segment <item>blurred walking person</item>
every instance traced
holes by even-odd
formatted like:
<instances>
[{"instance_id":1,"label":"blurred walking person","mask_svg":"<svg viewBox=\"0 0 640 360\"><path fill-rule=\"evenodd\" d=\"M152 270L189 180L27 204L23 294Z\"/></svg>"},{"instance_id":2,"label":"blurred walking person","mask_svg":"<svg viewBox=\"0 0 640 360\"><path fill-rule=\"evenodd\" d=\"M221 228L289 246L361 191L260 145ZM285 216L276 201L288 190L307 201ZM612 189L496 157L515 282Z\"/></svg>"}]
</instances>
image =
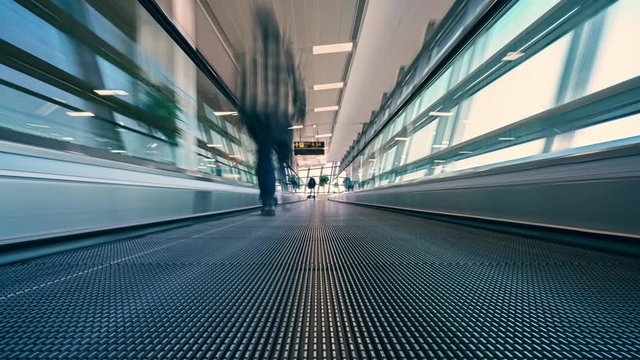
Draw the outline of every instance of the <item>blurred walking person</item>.
<instances>
[{"instance_id":1,"label":"blurred walking person","mask_svg":"<svg viewBox=\"0 0 640 360\"><path fill-rule=\"evenodd\" d=\"M309 189L309 193L308 198L313 198L315 201L316 197L316 192L315 188L316 186L316 182L314 178L312 176L308 181L307 186Z\"/></svg>"},{"instance_id":2,"label":"blurred walking person","mask_svg":"<svg viewBox=\"0 0 640 360\"><path fill-rule=\"evenodd\" d=\"M275 189L276 177L273 165L273 151L277 153L278 177L284 189L286 185L285 168L290 165L292 157L292 133L288 128L295 123L303 122L306 111L306 103L304 86L291 47L282 34L275 17L273 10L265 5L260 4L255 7L255 22L256 26L252 51L245 56L241 80L240 113L242 120L257 147L257 164L256 169L262 205L261 215L275 216Z\"/></svg>"}]
</instances>

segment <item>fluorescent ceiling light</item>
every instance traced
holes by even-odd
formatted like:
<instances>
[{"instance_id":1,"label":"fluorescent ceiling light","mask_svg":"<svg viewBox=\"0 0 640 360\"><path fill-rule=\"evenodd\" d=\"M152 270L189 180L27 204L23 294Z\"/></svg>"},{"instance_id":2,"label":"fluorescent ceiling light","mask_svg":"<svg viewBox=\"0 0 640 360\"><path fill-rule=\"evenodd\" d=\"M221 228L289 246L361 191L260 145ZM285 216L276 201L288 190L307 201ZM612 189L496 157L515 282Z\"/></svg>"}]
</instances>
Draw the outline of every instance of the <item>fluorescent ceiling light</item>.
<instances>
[{"instance_id":1,"label":"fluorescent ceiling light","mask_svg":"<svg viewBox=\"0 0 640 360\"><path fill-rule=\"evenodd\" d=\"M517 138L513 137L501 137L497 139L500 141L509 141L514 140Z\"/></svg>"},{"instance_id":2,"label":"fluorescent ceiling light","mask_svg":"<svg viewBox=\"0 0 640 360\"><path fill-rule=\"evenodd\" d=\"M338 82L336 83L331 83L319 84L313 85L313 89L314 91L323 90L336 89L343 88L344 84L343 82Z\"/></svg>"},{"instance_id":3,"label":"fluorescent ceiling light","mask_svg":"<svg viewBox=\"0 0 640 360\"><path fill-rule=\"evenodd\" d=\"M508 52L506 56L502 58L502 61L513 61L525 55L523 54L525 53L516 51L517 52Z\"/></svg>"},{"instance_id":4,"label":"fluorescent ceiling light","mask_svg":"<svg viewBox=\"0 0 640 360\"><path fill-rule=\"evenodd\" d=\"M213 113L217 116L224 116L229 115L234 116L238 115L238 112L236 111L218 111Z\"/></svg>"},{"instance_id":5,"label":"fluorescent ceiling light","mask_svg":"<svg viewBox=\"0 0 640 360\"><path fill-rule=\"evenodd\" d=\"M294 125L296 126L292 126L287 129L300 129L304 127L303 125Z\"/></svg>"},{"instance_id":6,"label":"fluorescent ceiling light","mask_svg":"<svg viewBox=\"0 0 640 360\"><path fill-rule=\"evenodd\" d=\"M454 114L451 112L442 112L434 111L429 113L430 116L450 116Z\"/></svg>"},{"instance_id":7,"label":"fluorescent ceiling light","mask_svg":"<svg viewBox=\"0 0 640 360\"><path fill-rule=\"evenodd\" d=\"M472 151L461 151L458 153L463 154L470 154L474 152Z\"/></svg>"},{"instance_id":8,"label":"fluorescent ceiling light","mask_svg":"<svg viewBox=\"0 0 640 360\"><path fill-rule=\"evenodd\" d=\"M432 145L432 147L437 148L445 148L448 146L446 145Z\"/></svg>"},{"instance_id":9,"label":"fluorescent ceiling light","mask_svg":"<svg viewBox=\"0 0 640 360\"><path fill-rule=\"evenodd\" d=\"M70 111L65 113L68 115L74 117L91 117L95 116L95 114L91 112L74 111Z\"/></svg>"},{"instance_id":10,"label":"fluorescent ceiling light","mask_svg":"<svg viewBox=\"0 0 640 360\"><path fill-rule=\"evenodd\" d=\"M321 134L314 136L317 138L325 138L330 137L333 135L330 133L326 133L328 134Z\"/></svg>"},{"instance_id":11,"label":"fluorescent ceiling light","mask_svg":"<svg viewBox=\"0 0 640 360\"><path fill-rule=\"evenodd\" d=\"M348 52L352 50L353 45L352 41L348 43L339 43L335 44L321 45L313 46L313 55L322 54L335 53L344 52Z\"/></svg>"},{"instance_id":12,"label":"fluorescent ceiling light","mask_svg":"<svg viewBox=\"0 0 640 360\"><path fill-rule=\"evenodd\" d=\"M220 144L207 144L207 147L221 147L224 145Z\"/></svg>"},{"instance_id":13,"label":"fluorescent ceiling light","mask_svg":"<svg viewBox=\"0 0 640 360\"><path fill-rule=\"evenodd\" d=\"M335 105L337 106L330 106L324 107L314 108L314 112L318 112L333 111L337 111L339 107L339 106Z\"/></svg>"},{"instance_id":14,"label":"fluorescent ceiling light","mask_svg":"<svg viewBox=\"0 0 640 360\"><path fill-rule=\"evenodd\" d=\"M410 138L406 137L397 137L396 136L395 141L406 141Z\"/></svg>"},{"instance_id":15,"label":"fluorescent ceiling light","mask_svg":"<svg viewBox=\"0 0 640 360\"><path fill-rule=\"evenodd\" d=\"M435 163L443 163L446 161L444 160L434 160Z\"/></svg>"},{"instance_id":16,"label":"fluorescent ceiling light","mask_svg":"<svg viewBox=\"0 0 640 360\"><path fill-rule=\"evenodd\" d=\"M28 127L39 128L47 128L45 129L51 128L50 126L41 124L34 124L28 123L24 125Z\"/></svg>"},{"instance_id":17,"label":"fluorescent ceiling light","mask_svg":"<svg viewBox=\"0 0 640 360\"><path fill-rule=\"evenodd\" d=\"M126 151L124 150L111 150L112 153L126 153Z\"/></svg>"},{"instance_id":18,"label":"fluorescent ceiling light","mask_svg":"<svg viewBox=\"0 0 640 360\"><path fill-rule=\"evenodd\" d=\"M214 162L216 161L215 159L205 158L202 160L210 162Z\"/></svg>"},{"instance_id":19,"label":"fluorescent ceiling light","mask_svg":"<svg viewBox=\"0 0 640 360\"><path fill-rule=\"evenodd\" d=\"M111 90L105 89L103 90L95 90L93 91L99 95L106 96L120 95L118 96L127 96L130 94L123 90Z\"/></svg>"},{"instance_id":20,"label":"fluorescent ceiling light","mask_svg":"<svg viewBox=\"0 0 640 360\"><path fill-rule=\"evenodd\" d=\"M60 139L67 141L71 141L76 140L72 137L63 137Z\"/></svg>"}]
</instances>

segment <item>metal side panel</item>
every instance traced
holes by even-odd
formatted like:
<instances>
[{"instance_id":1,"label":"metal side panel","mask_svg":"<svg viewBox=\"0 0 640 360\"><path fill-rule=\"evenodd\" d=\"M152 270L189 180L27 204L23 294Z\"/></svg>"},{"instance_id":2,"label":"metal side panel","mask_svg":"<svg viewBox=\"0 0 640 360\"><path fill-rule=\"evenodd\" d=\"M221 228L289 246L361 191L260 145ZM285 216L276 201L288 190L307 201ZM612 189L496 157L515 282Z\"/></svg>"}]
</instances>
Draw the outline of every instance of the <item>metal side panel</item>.
<instances>
[{"instance_id":1,"label":"metal side panel","mask_svg":"<svg viewBox=\"0 0 640 360\"><path fill-rule=\"evenodd\" d=\"M532 166L528 169L522 166L513 171L499 170L455 177L450 180L443 178L431 181L335 195L330 198L334 200L417 211L519 223L613 235L640 238L640 222L637 215L640 211L640 156L627 156L608 159L597 159L571 164L554 165L555 161L545 162L543 166Z\"/></svg>"},{"instance_id":2,"label":"metal side panel","mask_svg":"<svg viewBox=\"0 0 640 360\"><path fill-rule=\"evenodd\" d=\"M254 191L202 190L101 183L48 179L32 179L0 177L0 197L2 201L0 221L0 242L5 243L19 241L29 238L46 237L154 222L200 214L219 212L258 206L258 192Z\"/></svg>"},{"instance_id":3,"label":"metal side panel","mask_svg":"<svg viewBox=\"0 0 640 360\"><path fill-rule=\"evenodd\" d=\"M0 245L67 235L126 227L130 226L259 207L259 191L247 184L219 181L148 167L89 157L71 153L38 148L0 141ZM305 199L303 194L277 193L280 204Z\"/></svg>"},{"instance_id":4,"label":"metal side panel","mask_svg":"<svg viewBox=\"0 0 640 360\"><path fill-rule=\"evenodd\" d=\"M249 208L259 206L258 190L244 184L203 179L179 173L83 156L69 153L51 151L3 142L0 154L0 245L18 242L136 225Z\"/></svg>"}]
</instances>

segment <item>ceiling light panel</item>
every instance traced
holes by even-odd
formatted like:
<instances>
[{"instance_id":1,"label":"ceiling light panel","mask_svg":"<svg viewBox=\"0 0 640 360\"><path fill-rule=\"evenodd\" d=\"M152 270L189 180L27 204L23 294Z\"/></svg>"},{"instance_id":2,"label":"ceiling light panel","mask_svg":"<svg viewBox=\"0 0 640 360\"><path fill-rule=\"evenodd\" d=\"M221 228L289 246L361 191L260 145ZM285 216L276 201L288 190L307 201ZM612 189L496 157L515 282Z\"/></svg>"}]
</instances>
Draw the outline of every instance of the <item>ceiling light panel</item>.
<instances>
[{"instance_id":1,"label":"ceiling light panel","mask_svg":"<svg viewBox=\"0 0 640 360\"><path fill-rule=\"evenodd\" d=\"M429 113L430 116L450 116L454 114L451 112L444 112L434 111Z\"/></svg>"},{"instance_id":2,"label":"ceiling light panel","mask_svg":"<svg viewBox=\"0 0 640 360\"><path fill-rule=\"evenodd\" d=\"M335 83L331 83L319 84L313 85L313 89L314 91L323 90L338 89L343 88L344 84L343 82L337 82Z\"/></svg>"},{"instance_id":3,"label":"ceiling light panel","mask_svg":"<svg viewBox=\"0 0 640 360\"><path fill-rule=\"evenodd\" d=\"M313 55L334 53L347 52L351 51L353 47L353 42L347 43L342 43L323 45L313 46Z\"/></svg>"},{"instance_id":4,"label":"ceiling light panel","mask_svg":"<svg viewBox=\"0 0 640 360\"><path fill-rule=\"evenodd\" d=\"M91 117L95 116L95 114L91 112L75 111L70 111L65 113L68 115L74 117Z\"/></svg>"},{"instance_id":5,"label":"ceiling light panel","mask_svg":"<svg viewBox=\"0 0 640 360\"><path fill-rule=\"evenodd\" d=\"M517 52L508 52L506 56L502 58L502 61L513 61L525 55L524 54L524 53L515 51Z\"/></svg>"},{"instance_id":6,"label":"ceiling light panel","mask_svg":"<svg viewBox=\"0 0 640 360\"><path fill-rule=\"evenodd\" d=\"M337 106L332 106L322 107L314 108L314 112L318 112L333 111L337 111L339 108L339 106L335 105Z\"/></svg>"},{"instance_id":7,"label":"ceiling light panel","mask_svg":"<svg viewBox=\"0 0 640 360\"><path fill-rule=\"evenodd\" d=\"M114 95L123 96L127 96L130 94L123 90L115 90L104 89L100 90L95 90L93 91L99 95L106 96L116 96Z\"/></svg>"}]
</instances>

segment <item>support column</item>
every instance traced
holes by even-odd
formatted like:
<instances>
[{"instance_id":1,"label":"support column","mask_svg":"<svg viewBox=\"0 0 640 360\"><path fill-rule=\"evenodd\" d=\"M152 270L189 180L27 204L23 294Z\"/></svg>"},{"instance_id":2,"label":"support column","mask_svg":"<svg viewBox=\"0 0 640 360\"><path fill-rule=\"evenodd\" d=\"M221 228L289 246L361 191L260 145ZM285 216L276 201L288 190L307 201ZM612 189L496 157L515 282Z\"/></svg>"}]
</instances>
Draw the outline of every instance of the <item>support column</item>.
<instances>
[{"instance_id":1,"label":"support column","mask_svg":"<svg viewBox=\"0 0 640 360\"><path fill-rule=\"evenodd\" d=\"M176 97L177 103L181 110L180 119L181 136L179 142L183 150L178 152L178 166L195 171L198 165L198 158L196 154L197 147L198 125L197 116L198 112L197 95L197 68L178 46L174 44L173 51L173 68L175 85L177 86L176 93ZM172 19L185 38L195 47L196 24L195 1L173 0L171 4L172 14Z\"/></svg>"}]
</instances>

